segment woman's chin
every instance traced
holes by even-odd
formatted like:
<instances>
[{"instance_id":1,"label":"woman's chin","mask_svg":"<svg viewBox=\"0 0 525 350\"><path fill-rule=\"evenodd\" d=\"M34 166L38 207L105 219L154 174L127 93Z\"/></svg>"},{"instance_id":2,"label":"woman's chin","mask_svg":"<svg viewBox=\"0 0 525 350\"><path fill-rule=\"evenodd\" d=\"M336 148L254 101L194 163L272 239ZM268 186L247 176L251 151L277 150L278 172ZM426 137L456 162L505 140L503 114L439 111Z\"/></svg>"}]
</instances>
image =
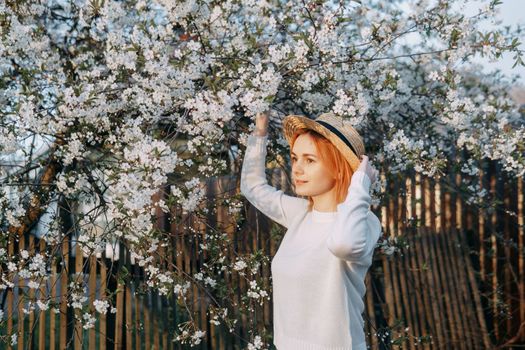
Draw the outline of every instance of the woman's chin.
<instances>
[{"instance_id":1,"label":"woman's chin","mask_svg":"<svg viewBox=\"0 0 525 350\"><path fill-rule=\"evenodd\" d=\"M309 196L308 191L306 191L296 187L295 192L297 195L302 196Z\"/></svg>"}]
</instances>

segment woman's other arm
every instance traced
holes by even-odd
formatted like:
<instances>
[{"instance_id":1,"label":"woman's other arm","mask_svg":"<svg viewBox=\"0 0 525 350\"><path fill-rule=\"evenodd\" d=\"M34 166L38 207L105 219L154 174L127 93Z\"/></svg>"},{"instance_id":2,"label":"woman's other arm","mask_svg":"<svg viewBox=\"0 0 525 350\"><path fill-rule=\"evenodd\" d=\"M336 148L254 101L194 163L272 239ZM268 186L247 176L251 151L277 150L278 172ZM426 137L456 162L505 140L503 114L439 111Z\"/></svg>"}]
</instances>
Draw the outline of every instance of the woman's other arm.
<instances>
[{"instance_id":1,"label":"woman's other arm","mask_svg":"<svg viewBox=\"0 0 525 350\"><path fill-rule=\"evenodd\" d=\"M341 259L352 262L366 264L370 263L373 250L381 234L381 224L378 218L370 209L371 198L369 191L372 182L366 172L362 170L367 165L363 163L363 167L358 168L352 177L347 196L344 202L337 205L337 216L332 232L327 241L327 245L329 249L333 254ZM372 176L375 180L375 173L369 172Z\"/></svg>"}]
</instances>

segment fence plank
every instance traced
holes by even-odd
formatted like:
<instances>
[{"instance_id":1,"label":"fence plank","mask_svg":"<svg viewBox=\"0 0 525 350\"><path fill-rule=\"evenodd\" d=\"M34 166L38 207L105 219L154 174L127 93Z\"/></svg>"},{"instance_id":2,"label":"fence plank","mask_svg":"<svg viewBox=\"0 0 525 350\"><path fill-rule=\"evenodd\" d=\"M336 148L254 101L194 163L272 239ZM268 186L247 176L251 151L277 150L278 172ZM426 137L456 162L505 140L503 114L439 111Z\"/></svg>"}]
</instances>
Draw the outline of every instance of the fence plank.
<instances>
[{"instance_id":1,"label":"fence plank","mask_svg":"<svg viewBox=\"0 0 525 350\"><path fill-rule=\"evenodd\" d=\"M365 316L366 316L365 320L368 319L368 322L365 322L365 327L367 332L365 334L365 339L368 339L367 343L370 344L371 348L377 348L377 337L372 336L373 328L376 328L378 324L376 317L374 304L373 289L372 283L369 275L367 275L365 279L366 290L365 297Z\"/></svg>"},{"instance_id":2,"label":"fence plank","mask_svg":"<svg viewBox=\"0 0 525 350\"><path fill-rule=\"evenodd\" d=\"M125 290L125 322L126 344L126 350L132 350L132 325L133 327L132 320L132 298L131 289L129 283L124 286Z\"/></svg>"},{"instance_id":3,"label":"fence plank","mask_svg":"<svg viewBox=\"0 0 525 350\"><path fill-rule=\"evenodd\" d=\"M394 292L396 290L396 279L394 278L393 271L392 267L393 263L390 259L383 259L383 269L384 273L385 285L392 285L394 288L386 289L385 287L385 298L387 305L387 313L386 318L388 324L392 324L395 320L398 314L397 308L400 307L397 303L396 296ZM387 204L382 207L383 214L382 217L383 221L382 225L386 231L385 236L392 240L395 236L391 229L390 222L391 213L390 212L390 208Z\"/></svg>"},{"instance_id":4,"label":"fence plank","mask_svg":"<svg viewBox=\"0 0 525 350\"><path fill-rule=\"evenodd\" d=\"M159 329L160 327L157 317L152 317L151 319L153 335L153 343L154 349L159 349L160 345ZM149 310L152 315L155 315L157 311L158 307L158 300L157 296L153 293L152 294L152 302L150 310Z\"/></svg>"},{"instance_id":5,"label":"fence plank","mask_svg":"<svg viewBox=\"0 0 525 350\"><path fill-rule=\"evenodd\" d=\"M450 295L447 287L448 285L448 281L445 275L443 258L439 249L438 242L439 237L426 234L428 235L424 235L426 239L426 243L429 247L430 258L435 262L432 273L434 274L436 283L435 294L436 301L439 300L440 305L439 309L442 310L441 321L444 325L443 329L445 333L442 341L445 339L452 344L457 344L458 340L454 331L456 324L450 298ZM428 232L436 232L434 231L425 231Z\"/></svg>"},{"instance_id":6,"label":"fence plank","mask_svg":"<svg viewBox=\"0 0 525 350\"><path fill-rule=\"evenodd\" d=\"M494 334L497 339L500 335L500 324L498 319L499 311L498 312L499 298L498 294L495 289L499 287L498 280L498 258L499 252L498 241L496 236L498 227L498 219L496 210L493 210L490 216L490 230L489 232L490 236L491 250L489 262L490 266L492 297L492 311L494 316ZM490 194L491 198L497 198L497 184L496 173L492 162L490 165Z\"/></svg>"},{"instance_id":7,"label":"fence plank","mask_svg":"<svg viewBox=\"0 0 525 350\"><path fill-rule=\"evenodd\" d=\"M75 321L74 342L74 348L77 350L82 350L83 334L83 329L81 321L82 317L82 310L76 308L75 313L78 319ZM78 243L75 239L75 275L74 277L75 281L83 281L83 253Z\"/></svg>"},{"instance_id":8,"label":"fence plank","mask_svg":"<svg viewBox=\"0 0 525 350\"><path fill-rule=\"evenodd\" d=\"M443 215L442 231L439 231L441 236L440 238L441 248L444 253L444 258L449 268L447 271L449 276L449 281L452 281L452 286L449 285L452 299L456 301L453 303L455 307L455 316L457 327L455 330L458 339L460 339L460 348L467 348L467 344L462 339L467 327L465 314L466 312L465 305L461 298L461 288L463 288L458 277L458 268L454 265L458 258L455 249L451 249L448 240L453 239L449 234L453 228L455 228L453 213L455 208L453 208L452 197L448 191L444 191L442 183L449 179L453 182L453 175L449 175L447 178L446 174L440 182L441 196L441 208Z\"/></svg>"},{"instance_id":9,"label":"fence plank","mask_svg":"<svg viewBox=\"0 0 525 350\"><path fill-rule=\"evenodd\" d=\"M413 238L414 245L410 251L411 260L413 264L412 268L417 279L416 289L417 295L421 294L421 300L418 300L418 305L422 305L425 309L425 318L421 325L420 335L426 335L430 330L430 335L435 338L441 336L437 332L441 329L439 322L432 323L439 317L437 310L432 308L431 305L435 307L436 305L431 297L428 293L429 289L424 286L433 285L432 280L429 281L429 276L431 272L431 266L428 266L428 262L424 255L426 246L421 244L420 234L411 224L407 230ZM407 210L411 219L417 218L416 203L416 179L413 172L411 172L406 185L407 191L407 200L409 204Z\"/></svg>"},{"instance_id":10,"label":"fence plank","mask_svg":"<svg viewBox=\"0 0 525 350\"><path fill-rule=\"evenodd\" d=\"M51 314L51 312L48 308L46 311L42 310L39 315L39 340L38 349L49 349L51 348L46 346L46 339L48 338L46 332L46 314ZM41 299L46 299L42 301L44 302L50 297L47 295L46 285L47 281L45 280L41 282L40 288L40 292L39 294ZM46 251L46 245L44 239L39 239L39 248L40 254L44 255Z\"/></svg>"},{"instance_id":11,"label":"fence plank","mask_svg":"<svg viewBox=\"0 0 525 350\"><path fill-rule=\"evenodd\" d=\"M514 317L514 320L507 318L505 328L507 332L507 336L515 334L518 330L518 324L515 320L520 318L516 311L519 309L519 305L514 304L512 296L517 294L514 290L515 282L512 275L514 266L517 266L516 261L513 259L515 255L510 243L503 245L503 263L501 264L504 287L504 301L509 307L509 316ZM516 198L514 197L515 193L512 193L512 187L516 187L511 178L507 178L503 172L499 172L502 179L500 196L503 200L503 207L501 208L502 216L502 220L501 224L502 230L502 236L505 241L509 242L512 240L511 233L511 227L515 227L515 222L510 215L503 215L503 212L506 208L513 212L516 212L515 203Z\"/></svg>"},{"instance_id":12,"label":"fence plank","mask_svg":"<svg viewBox=\"0 0 525 350\"><path fill-rule=\"evenodd\" d=\"M408 324L410 341L418 349L422 348L415 338L420 337L424 335L428 335L429 322L433 321L430 313L429 306L425 301L426 293L426 289L423 283L424 275L419 262L421 252L419 250L419 233L415 230L410 230L409 242L410 246L404 258L408 263L408 269L410 277L413 281L413 285L416 302L416 307L414 311L417 315L417 323L412 324ZM431 335L433 333L431 329L430 331ZM427 348L424 345L423 348Z\"/></svg>"},{"instance_id":13,"label":"fence plank","mask_svg":"<svg viewBox=\"0 0 525 350\"><path fill-rule=\"evenodd\" d=\"M143 305L144 321L145 345L146 349L150 349L151 347L150 324L150 320L148 308L145 306L147 305L144 301Z\"/></svg>"},{"instance_id":14,"label":"fence plank","mask_svg":"<svg viewBox=\"0 0 525 350\"><path fill-rule=\"evenodd\" d=\"M93 304L96 298L97 274L97 259L95 253L91 253L88 258L89 264L89 273L88 282L89 298L88 296L89 304L89 309L91 313L95 314L95 308ZM88 335L89 350L96 350L96 328L97 324L95 324L95 327L91 328Z\"/></svg>"},{"instance_id":15,"label":"fence plank","mask_svg":"<svg viewBox=\"0 0 525 350\"><path fill-rule=\"evenodd\" d=\"M422 258L426 265L425 271L427 286L429 286L428 291L430 305L432 306L435 331L433 335L433 339L444 339L449 336L446 327L442 321L443 312L442 293L438 287L440 282L436 269L437 262L434 258L432 248L428 241L428 237L421 237L420 240L422 249L420 251L422 254ZM423 230L418 234L422 235L427 231Z\"/></svg>"},{"instance_id":16,"label":"fence plank","mask_svg":"<svg viewBox=\"0 0 525 350\"><path fill-rule=\"evenodd\" d=\"M419 336L430 336L434 339L441 339L443 333L441 328L440 315L435 301L430 292L434 289L434 285L432 277L433 265L426 257L426 246L422 243L421 234L419 231L416 236L414 232L413 248L411 252L414 256L415 269L413 270L417 277L418 283L415 287L418 292L417 293L421 295L421 300L417 304L422 306L424 315L424 322L422 324L422 330Z\"/></svg>"},{"instance_id":17,"label":"fence plank","mask_svg":"<svg viewBox=\"0 0 525 350\"><path fill-rule=\"evenodd\" d=\"M479 225L480 257L481 286L484 293L483 298L487 305L487 310L489 310L491 301L489 298L484 295L490 295L492 286L490 285L491 281L489 280L492 268L490 254L492 247L491 234L492 230L491 223L491 219L486 209L485 208L478 209ZM482 161L481 163L480 180L481 187L487 190L489 196L492 196L491 184L490 167L488 162ZM497 324L493 318L491 321L491 328L493 329Z\"/></svg>"},{"instance_id":18,"label":"fence plank","mask_svg":"<svg viewBox=\"0 0 525 350\"><path fill-rule=\"evenodd\" d=\"M7 334L10 340L13 333L13 329L14 301L14 292L15 288L8 288L6 297L7 305ZM14 238L14 234L9 234L8 241L8 246L7 248L9 256L14 256L15 246ZM8 340L7 349L12 350L11 342Z\"/></svg>"},{"instance_id":19,"label":"fence plank","mask_svg":"<svg viewBox=\"0 0 525 350\"><path fill-rule=\"evenodd\" d=\"M107 282L107 267L105 261L105 252L98 261L100 268L100 283L99 300L107 300L106 290ZM106 350L107 338L107 318L106 314L101 314L99 317L99 344L100 350Z\"/></svg>"},{"instance_id":20,"label":"fence plank","mask_svg":"<svg viewBox=\"0 0 525 350\"><path fill-rule=\"evenodd\" d=\"M453 242L453 237L446 231L440 231L437 238L439 249L443 256L444 268L444 272L446 277L448 290L447 292L450 296L454 321L454 325L451 329L457 342L454 346L460 349L470 349L467 346L464 335L467 333L465 329L466 316L467 316L464 303L460 296L460 289L463 288L459 279L458 276L459 269L453 264L458 258L455 249L450 249L451 242ZM448 230L447 225L443 229Z\"/></svg>"},{"instance_id":21,"label":"fence plank","mask_svg":"<svg viewBox=\"0 0 525 350\"><path fill-rule=\"evenodd\" d=\"M417 322L415 309L416 307L413 295L415 291L413 281L410 277L410 273L407 258L395 261L398 268L398 276L400 280L401 290L402 296L404 296L403 311L403 318L405 322L405 326L412 325L410 332L417 332ZM399 214L405 210L398 205L399 192L392 192L394 195L392 199L393 211L396 235L401 235L405 233L400 230L399 222L401 215ZM406 349L416 349L414 344L409 337L405 343ZM399 189L400 180L396 180L395 188ZM408 257L408 251L404 249L403 254Z\"/></svg>"},{"instance_id":22,"label":"fence plank","mask_svg":"<svg viewBox=\"0 0 525 350\"><path fill-rule=\"evenodd\" d=\"M140 350L141 348L141 339L142 327L140 318L141 312L141 308L140 310L141 303L139 303L139 301L141 297L135 294L134 299L135 310L134 317L135 329L134 327L135 335L135 348L136 350Z\"/></svg>"},{"instance_id":23,"label":"fence plank","mask_svg":"<svg viewBox=\"0 0 525 350\"><path fill-rule=\"evenodd\" d=\"M464 232L453 229L449 232L450 239L456 245L456 249L452 249L457 256L457 258L453 260L454 265L453 269L459 273L458 276L457 289L460 294L460 304L462 307L461 314L467 317L461 317L464 322L464 329L463 333L467 335L468 349L474 349L479 348L476 343L477 343L479 338L478 334L479 330L474 322L468 322L468 320L476 320L475 307L469 307L471 304L471 293L468 283L463 283L460 281L468 281L466 266L462 261L464 259L470 259L468 255L468 246L465 245L465 238L461 236L465 233Z\"/></svg>"},{"instance_id":24,"label":"fence plank","mask_svg":"<svg viewBox=\"0 0 525 350\"><path fill-rule=\"evenodd\" d=\"M27 346L30 348L34 348L35 313L36 311L29 309L28 335ZM34 256L35 252L35 248L34 246L35 242L35 238L33 235L29 235L28 241L28 245L27 249L30 256ZM28 287L28 298L30 302L35 302L35 290Z\"/></svg>"},{"instance_id":25,"label":"fence plank","mask_svg":"<svg viewBox=\"0 0 525 350\"><path fill-rule=\"evenodd\" d=\"M50 329L49 340L49 349L52 350L56 349L56 344L57 340L56 336L57 332L56 323L56 315L54 311L55 306L50 309L49 316L50 320L50 324L49 331ZM51 288L51 299L54 304L57 300L57 285L58 281L57 272L57 264L55 258L51 263L51 274L50 278Z\"/></svg>"},{"instance_id":26,"label":"fence plank","mask_svg":"<svg viewBox=\"0 0 525 350\"><path fill-rule=\"evenodd\" d=\"M117 284L116 303L116 307L117 311L115 317L115 340L114 346L115 350L120 350L123 346L123 335L122 337L123 329L123 318L125 310L123 306L124 305L123 301L124 297L124 290L125 286L120 282ZM119 264L121 263L121 259L119 259Z\"/></svg>"},{"instance_id":27,"label":"fence plank","mask_svg":"<svg viewBox=\"0 0 525 350\"><path fill-rule=\"evenodd\" d=\"M25 286L24 280L19 276L17 276L18 286L17 291L18 302L17 306L18 310L17 329L17 334L18 340L17 347L19 350L23 350L24 340L24 326L25 318L23 310L25 305L25 296L23 290ZM19 238L18 245L19 251L25 249L25 238L22 234Z\"/></svg>"},{"instance_id":28,"label":"fence plank","mask_svg":"<svg viewBox=\"0 0 525 350\"><path fill-rule=\"evenodd\" d=\"M522 177L517 180L518 186L518 223L519 227L517 232L518 236L518 251L521 252L525 251L525 212L524 208L525 202L525 187L524 185L525 179ZM520 304L519 313L520 331L522 330L525 323L525 259L524 254L518 254L518 260L519 296L518 294ZM521 334L521 339L525 341L525 332Z\"/></svg>"},{"instance_id":29,"label":"fence plank","mask_svg":"<svg viewBox=\"0 0 525 350\"><path fill-rule=\"evenodd\" d=\"M60 309L59 320L59 349L65 349L67 341L67 307L68 285L69 254L69 238L66 234L62 240L62 265L60 271L60 304L59 311Z\"/></svg>"},{"instance_id":30,"label":"fence plank","mask_svg":"<svg viewBox=\"0 0 525 350\"><path fill-rule=\"evenodd\" d=\"M392 323L396 321L402 320L402 322L406 324L407 320L405 308L407 307L403 301L403 295L406 295L406 289L404 284L403 277L399 275L405 272L402 269L401 271L397 268L401 262L396 259L391 260L390 268L392 279L390 280L394 283L395 291L400 291L400 293L394 293L395 304L395 317L392 321ZM393 224L396 220L396 214L394 206L394 198L390 197L388 200L388 212L390 227L390 236L394 238L401 234L395 229L395 225ZM393 187L392 188L390 193L393 191ZM394 186L393 182L391 186ZM406 341L404 345L406 347Z\"/></svg>"},{"instance_id":31,"label":"fence plank","mask_svg":"<svg viewBox=\"0 0 525 350\"><path fill-rule=\"evenodd\" d=\"M482 343L479 347L481 349L488 349L493 348L488 333L482 302L480 296L478 285L475 277L473 268L468 254L463 254L462 264L464 265L466 271L466 275L470 288L470 299L474 304L474 309L476 313L477 318L475 321L478 326L479 324L479 330L475 336L475 339ZM456 236L461 239L459 243L467 249L468 246L462 236Z\"/></svg>"}]
</instances>

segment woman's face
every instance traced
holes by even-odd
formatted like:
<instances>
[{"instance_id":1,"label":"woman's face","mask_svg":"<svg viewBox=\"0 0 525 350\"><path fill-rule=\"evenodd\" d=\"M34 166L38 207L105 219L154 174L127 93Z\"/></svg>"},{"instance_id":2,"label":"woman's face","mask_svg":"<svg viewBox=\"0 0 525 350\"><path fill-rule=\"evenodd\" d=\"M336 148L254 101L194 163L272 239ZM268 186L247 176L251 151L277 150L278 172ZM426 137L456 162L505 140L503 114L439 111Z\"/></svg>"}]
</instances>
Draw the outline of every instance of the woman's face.
<instances>
[{"instance_id":1,"label":"woman's face","mask_svg":"<svg viewBox=\"0 0 525 350\"><path fill-rule=\"evenodd\" d=\"M318 155L316 147L312 137L308 134L300 134L297 138L293 146L291 157L292 165L292 179L295 186L295 191L297 195L306 196L317 196L329 191L334 187L337 182L326 166L321 160Z\"/></svg>"}]
</instances>

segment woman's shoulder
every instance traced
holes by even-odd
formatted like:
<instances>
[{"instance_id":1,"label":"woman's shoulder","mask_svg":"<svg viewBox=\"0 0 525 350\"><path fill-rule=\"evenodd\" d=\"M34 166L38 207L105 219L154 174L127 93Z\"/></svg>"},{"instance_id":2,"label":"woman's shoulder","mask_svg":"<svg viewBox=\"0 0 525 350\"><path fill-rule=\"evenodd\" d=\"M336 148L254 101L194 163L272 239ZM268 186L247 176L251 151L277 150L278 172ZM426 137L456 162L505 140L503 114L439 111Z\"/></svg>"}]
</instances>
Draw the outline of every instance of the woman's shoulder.
<instances>
[{"instance_id":1,"label":"woman's shoulder","mask_svg":"<svg viewBox=\"0 0 525 350\"><path fill-rule=\"evenodd\" d=\"M308 200L303 198L285 194L283 192L282 199L282 207L286 217L288 223L291 223L294 218L301 214L305 215L308 210Z\"/></svg>"}]
</instances>

